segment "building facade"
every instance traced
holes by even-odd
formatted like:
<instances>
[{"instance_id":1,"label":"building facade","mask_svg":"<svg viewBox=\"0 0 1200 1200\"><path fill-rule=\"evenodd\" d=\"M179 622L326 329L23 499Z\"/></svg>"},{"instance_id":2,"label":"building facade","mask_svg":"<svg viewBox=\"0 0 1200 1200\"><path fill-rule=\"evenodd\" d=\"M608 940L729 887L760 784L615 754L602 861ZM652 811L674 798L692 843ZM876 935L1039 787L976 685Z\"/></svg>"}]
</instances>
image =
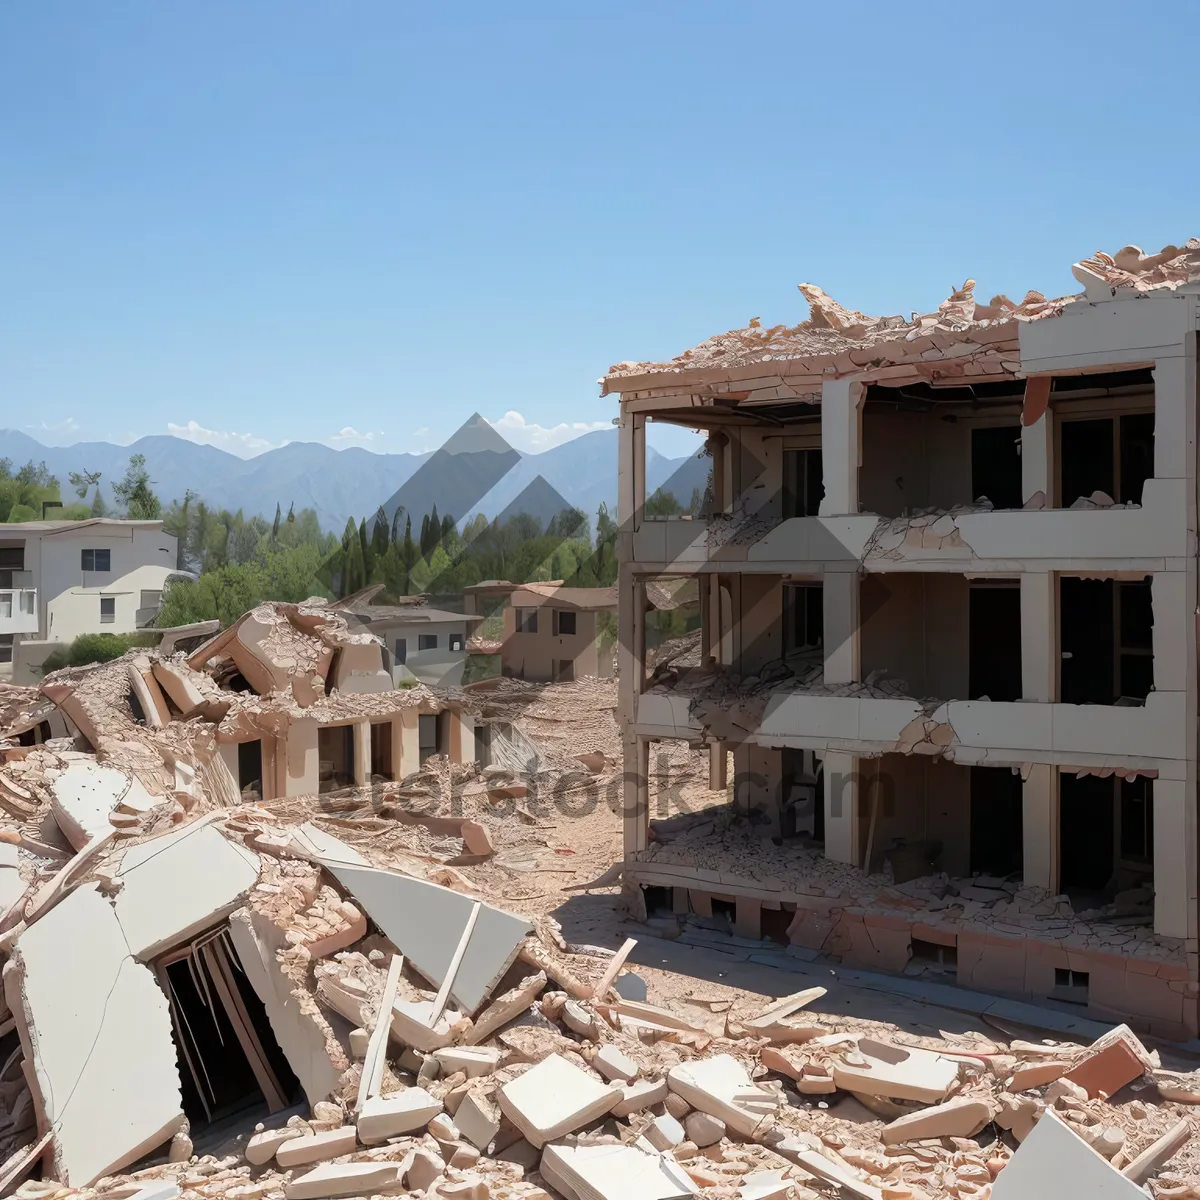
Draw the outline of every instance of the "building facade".
<instances>
[{"instance_id":1,"label":"building facade","mask_svg":"<svg viewBox=\"0 0 1200 1200\"><path fill-rule=\"evenodd\" d=\"M82 633L131 633L150 624L158 610L167 580L177 573L177 538L165 532L161 521L131 521L99 518L81 521L41 521L0 526L0 670L8 670L16 682L36 682L36 667L55 644L69 642Z\"/></svg>"},{"instance_id":2,"label":"building facade","mask_svg":"<svg viewBox=\"0 0 1200 1200\"><path fill-rule=\"evenodd\" d=\"M931 315L875 318L844 309L817 288L802 284L812 317L795 328L751 327L714 338L668 364L617 364L602 385L620 396L620 715L625 759L625 879L634 904L663 902L708 916L727 912L742 934L769 935L857 966L896 972L927 960L965 985L1027 998L1070 1001L1172 1037L1197 1034L1197 314L1200 307L1200 241L1148 257L1132 247L1075 264L1081 296L977 302L969 282ZM646 422L663 421L705 430L712 469L710 512L704 522L644 515ZM725 841L656 835L651 819L666 814L649 781L655 742L681 738L709 748L711 788L728 790L731 807L695 815L725 831ZM679 575L699 580L703 620L699 666L649 677L645 657L646 586Z\"/></svg>"},{"instance_id":3,"label":"building facade","mask_svg":"<svg viewBox=\"0 0 1200 1200\"><path fill-rule=\"evenodd\" d=\"M530 583L518 586L511 593L503 615L501 666L503 675L532 681L551 682L569 682L582 677L608 678L613 674L612 641L604 638L603 615L615 611L616 589L565 587L555 584Z\"/></svg>"}]
</instances>

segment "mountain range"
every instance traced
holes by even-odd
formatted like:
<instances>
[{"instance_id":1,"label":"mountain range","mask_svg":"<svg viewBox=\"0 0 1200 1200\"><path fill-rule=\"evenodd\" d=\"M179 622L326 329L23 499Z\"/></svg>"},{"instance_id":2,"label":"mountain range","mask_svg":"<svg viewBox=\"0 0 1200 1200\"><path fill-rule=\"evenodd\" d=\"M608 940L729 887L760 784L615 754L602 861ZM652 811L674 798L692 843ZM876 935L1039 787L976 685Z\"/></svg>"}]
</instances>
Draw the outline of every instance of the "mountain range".
<instances>
[{"instance_id":1,"label":"mountain range","mask_svg":"<svg viewBox=\"0 0 1200 1200\"><path fill-rule=\"evenodd\" d=\"M518 452L476 414L437 451L423 454L378 454L359 448L336 450L319 443L293 442L245 460L215 447L167 435L146 436L126 446L103 441L48 448L19 430L0 430L0 459L8 458L16 468L28 461L44 462L61 483L64 501L73 499L68 481L70 472L99 472L106 502L113 503L111 484L121 478L132 454L144 454L155 492L166 506L191 491L212 506L272 519L276 506L315 509L323 528L339 533L349 518L371 518L381 504L389 515L399 503L416 519L437 504L439 512L460 519L482 511L489 519L504 512L522 511L524 492L539 510L552 503L551 491L592 518L603 501L615 517L617 485L617 429L595 431L538 454ZM649 492L671 481L670 489L685 506L695 487L704 487L709 462L702 457L667 458L646 447L646 473Z\"/></svg>"}]
</instances>

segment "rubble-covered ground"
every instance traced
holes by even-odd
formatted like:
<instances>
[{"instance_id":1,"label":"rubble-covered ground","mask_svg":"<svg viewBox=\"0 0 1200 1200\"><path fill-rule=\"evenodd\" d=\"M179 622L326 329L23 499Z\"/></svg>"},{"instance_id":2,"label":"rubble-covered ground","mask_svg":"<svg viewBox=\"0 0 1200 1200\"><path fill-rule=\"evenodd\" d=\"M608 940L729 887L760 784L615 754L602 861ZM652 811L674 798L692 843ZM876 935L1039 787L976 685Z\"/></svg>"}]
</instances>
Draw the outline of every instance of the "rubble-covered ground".
<instances>
[{"instance_id":1,"label":"rubble-covered ground","mask_svg":"<svg viewBox=\"0 0 1200 1200\"><path fill-rule=\"evenodd\" d=\"M102 763L127 779L100 825L67 838L79 797L64 783L96 769L96 755L78 740L0 749L0 802L10 826L0 837L0 953L14 957L5 969L4 1056L0 1080L0 1193L36 1198L292 1200L413 1193L453 1200L565 1197L569 1200L803 1200L810 1197L1036 1199L1094 1195L1200 1198L1200 1139L1191 1140L1200 1085L1185 1056L1118 1030L1091 1045L994 1027L932 1005L909 1004L881 993L789 984L795 977L750 963L737 942L706 929L692 974L652 965L646 946L683 946L696 927L680 917L632 924L620 906L619 754L615 680L536 685L503 680L477 702L490 720L509 722L537 747L540 771L528 779L431 760L398 782L259 803L219 802L188 774L178 730L150 731L130 718L121 678L112 665L82 689L112 706ZM17 982L37 966L21 941L95 888L130 930L157 914L121 912L139 892L136 872L177 834L205 823L252 868L249 883L220 906L240 955L251 930L303 1053L307 1101L178 1131L139 1160L99 1179L61 1179L66 1132L43 1112L64 1102L47 1084L61 1068L38 1020L40 999ZM678 741L655 747L653 788L692 810L674 852L752 855L753 837L707 787L707 759ZM110 1103L148 1090L153 1041L150 1030L126 1048ZM458 995L481 952L504 967L473 1008ZM841 890L888 884L831 864ZM390 992L391 1029L374 1037L386 992ZM497 921L484 945L471 937L475 921ZM811 855L788 865L810 874L823 869ZM178 875L178 890L218 886ZM190 896L163 893L163 902L186 908ZM1003 892L1010 919L1021 897ZM36 697L9 698L23 712Z\"/></svg>"}]
</instances>

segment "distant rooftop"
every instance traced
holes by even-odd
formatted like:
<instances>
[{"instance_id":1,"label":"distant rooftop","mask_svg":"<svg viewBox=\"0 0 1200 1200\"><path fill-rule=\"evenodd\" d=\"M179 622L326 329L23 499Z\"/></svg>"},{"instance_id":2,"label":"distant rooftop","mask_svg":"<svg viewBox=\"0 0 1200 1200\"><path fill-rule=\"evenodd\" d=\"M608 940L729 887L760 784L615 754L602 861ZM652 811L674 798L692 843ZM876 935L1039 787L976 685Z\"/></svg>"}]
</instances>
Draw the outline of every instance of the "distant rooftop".
<instances>
[{"instance_id":1,"label":"distant rooftop","mask_svg":"<svg viewBox=\"0 0 1200 1200\"><path fill-rule=\"evenodd\" d=\"M126 520L114 518L99 517L80 520L55 520L23 522L0 525L0 538L10 532L17 533L44 533L53 534L69 531L78 532L86 529L99 527L113 529L162 528L162 520Z\"/></svg>"}]
</instances>

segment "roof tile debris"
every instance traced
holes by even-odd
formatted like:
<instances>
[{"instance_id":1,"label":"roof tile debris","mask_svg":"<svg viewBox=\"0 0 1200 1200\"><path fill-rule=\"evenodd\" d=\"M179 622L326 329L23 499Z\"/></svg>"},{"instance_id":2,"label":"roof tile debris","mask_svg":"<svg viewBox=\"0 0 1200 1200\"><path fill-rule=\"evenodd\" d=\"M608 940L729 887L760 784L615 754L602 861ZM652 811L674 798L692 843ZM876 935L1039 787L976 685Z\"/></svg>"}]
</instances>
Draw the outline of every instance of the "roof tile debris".
<instances>
[{"instance_id":1,"label":"roof tile debris","mask_svg":"<svg viewBox=\"0 0 1200 1200\"><path fill-rule=\"evenodd\" d=\"M1140 294L1172 289L1200 280L1200 239L1192 238L1183 247L1167 246L1159 254L1145 255L1137 246L1127 246L1112 256L1101 252L1072 266L1073 276L1085 285L1085 294L1051 299L1030 290L1019 303L999 294L984 303L975 297L976 282L970 278L951 292L934 313L875 317L845 308L812 283L797 285L810 307L809 319L793 326L777 325L765 328L757 317L745 327L716 335L666 362L621 362L613 365L602 382L605 391L619 391L622 378L708 368L731 369L782 360L806 360L809 373L850 373L892 360L894 353L882 349L896 343L927 341L938 358L955 343L1002 341L1016 336L1015 324L1058 316L1079 299L1110 299L1124 291Z\"/></svg>"}]
</instances>

